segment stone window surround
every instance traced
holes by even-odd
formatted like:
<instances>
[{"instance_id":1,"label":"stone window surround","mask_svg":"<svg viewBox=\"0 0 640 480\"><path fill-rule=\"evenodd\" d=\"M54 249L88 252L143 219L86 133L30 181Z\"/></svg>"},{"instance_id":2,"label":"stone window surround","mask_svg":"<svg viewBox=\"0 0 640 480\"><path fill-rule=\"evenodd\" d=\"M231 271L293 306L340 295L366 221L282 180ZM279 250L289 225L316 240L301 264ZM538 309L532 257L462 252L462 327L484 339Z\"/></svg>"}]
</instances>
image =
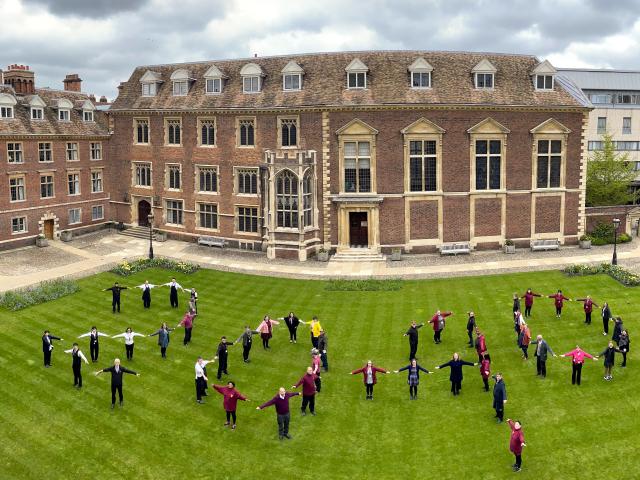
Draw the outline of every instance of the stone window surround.
<instances>
[{"instance_id":1,"label":"stone window surround","mask_svg":"<svg viewBox=\"0 0 640 480\"><path fill-rule=\"evenodd\" d=\"M504 193L506 189L507 143L507 137L510 132L510 130L490 117L488 117L466 131L469 133L470 169L470 179L469 190L470 194ZM501 160L500 177L500 189L490 189L476 190L476 140L497 140L501 142L501 147L500 156Z\"/></svg>"},{"instance_id":2,"label":"stone window surround","mask_svg":"<svg viewBox=\"0 0 640 480\"><path fill-rule=\"evenodd\" d=\"M22 173L18 174L11 174L9 177L9 188L8 190L10 203L19 203L26 202L27 200L26 174ZM11 198L11 179L22 179L22 181L23 199L13 200Z\"/></svg>"},{"instance_id":3,"label":"stone window surround","mask_svg":"<svg viewBox=\"0 0 640 480\"><path fill-rule=\"evenodd\" d=\"M92 168L90 172L91 180L91 193L103 193L104 191L104 176L103 172L104 168L102 167L98 167L100 168ZM93 174L99 172L101 175L100 180L101 186L101 190L98 191L94 190L94 181Z\"/></svg>"},{"instance_id":4,"label":"stone window surround","mask_svg":"<svg viewBox=\"0 0 640 480\"><path fill-rule=\"evenodd\" d=\"M237 116L235 124L236 130L235 134L236 138L236 148L241 148L252 149L256 148L257 132L257 121L256 116ZM240 127L241 121L249 120L253 121L253 145L241 145Z\"/></svg>"},{"instance_id":5,"label":"stone window surround","mask_svg":"<svg viewBox=\"0 0 640 480\"><path fill-rule=\"evenodd\" d=\"M150 117L135 117L132 119L133 127L133 145L151 145L151 129L150 125L151 125ZM138 143L137 138L138 140L137 132L138 134L138 125L139 121L147 121L148 137L148 142L144 143Z\"/></svg>"},{"instance_id":6,"label":"stone window surround","mask_svg":"<svg viewBox=\"0 0 640 480\"><path fill-rule=\"evenodd\" d=\"M218 165L200 164L194 164L194 192L198 195L220 195L220 170ZM200 173L201 169L212 169L216 171L216 191L212 192L200 190Z\"/></svg>"},{"instance_id":7,"label":"stone window surround","mask_svg":"<svg viewBox=\"0 0 640 480\"><path fill-rule=\"evenodd\" d=\"M185 203L184 199L180 198L175 198L163 197L162 200L163 217L162 219L164 224L176 228L186 228L184 223L185 221ZM177 224L168 222L168 202L172 201L179 202L182 204L182 224Z\"/></svg>"},{"instance_id":8,"label":"stone window surround","mask_svg":"<svg viewBox=\"0 0 640 480\"><path fill-rule=\"evenodd\" d=\"M256 204L255 205L249 204L234 204L234 234L247 236L260 237L261 233L260 233L262 221L262 218L260 214L260 206ZM257 216L257 232L248 232L238 230L239 216L239 208L255 208Z\"/></svg>"},{"instance_id":9,"label":"stone window surround","mask_svg":"<svg viewBox=\"0 0 640 480\"><path fill-rule=\"evenodd\" d=\"M234 166L233 168L234 186L233 195L243 197L257 197L261 194L260 177L260 172L258 166ZM238 174L238 170L252 170L256 172L257 182L257 189L255 194L251 193L239 193ZM247 206L245 205L239 205L242 206Z\"/></svg>"},{"instance_id":10,"label":"stone window surround","mask_svg":"<svg viewBox=\"0 0 640 480\"><path fill-rule=\"evenodd\" d=\"M568 136L571 131L562 124L553 118L552 117L530 130L532 137L532 158L531 156L532 165L531 188L532 192L552 192L566 189L566 155ZM538 140L557 140L561 141L561 153L560 186L552 188L537 188L537 166Z\"/></svg>"},{"instance_id":11,"label":"stone window surround","mask_svg":"<svg viewBox=\"0 0 640 480\"><path fill-rule=\"evenodd\" d=\"M25 215L20 216L12 217L10 221L11 229L11 235L21 235L27 233L28 233L28 217ZM24 224L24 228L25 229L21 230L14 231L13 226L13 221L17 219L24 219L23 224Z\"/></svg>"},{"instance_id":12,"label":"stone window surround","mask_svg":"<svg viewBox=\"0 0 640 480\"><path fill-rule=\"evenodd\" d=\"M183 192L183 172L182 163L175 163L169 162L164 164L164 176L165 180L164 184L167 191L176 192ZM180 188L170 188L170 172L173 167L178 167L178 171Z\"/></svg>"},{"instance_id":13,"label":"stone window surround","mask_svg":"<svg viewBox=\"0 0 640 480\"><path fill-rule=\"evenodd\" d=\"M277 117L277 138L278 148L285 149L295 149L299 148L300 142L300 120L299 115L282 115ZM287 120L294 120L296 128L296 144L289 146L282 146L282 122ZM254 131L254 137L255 135L255 129Z\"/></svg>"},{"instance_id":14,"label":"stone window surround","mask_svg":"<svg viewBox=\"0 0 640 480\"><path fill-rule=\"evenodd\" d=\"M43 171L39 171L40 183L39 181L40 188L40 192L42 192L42 187L43 183L42 181L42 177L49 176L51 176L52 194L51 196L45 197L40 196L41 199L51 199L55 198L56 189L55 186L55 170L50 170L46 171L42 170Z\"/></svg>"},{"instance_id":15,"label":"stone window surround","mask_svg":"<svg viewBox=\"0 0 640 480\"><path fill-rule=\"evenodd\" d=\"M173 117L164 117L164 146L169 147L183 147L183 126L182 117L177 117L171 116ZM173 144L169 143L169 122L179 121L180 133L180 143Z\"/></svg>"},{"instance_id":16,"label":"stone window surround","mask_svg":"<svg viewBox=\"0 0 640 480\"><path fill-rule=\"evenodd\" d=\"M404 170L404 194L409 194L413 196L422 194L427 195L442 194L442 152L443 136L446 131L423 116L400 131L403 136ZM410 191L410 141L436 141L436 191Z\"/></svg>"},{"instance_id":17,"label":"stone window surround","mask_svg":"<svg viewBox=\"0 0 640 480\"><path fill-rule=\"evenodd\" d=\"M204 148L217 148L218 143L217 140L217 136L218 132L217 127L217 120L215 116L207 116L203 117L197 117L197 146ZM214 136L214 143L211 145L202 143L202 127L204 122L213 122ZM255 123L254 125L254 141L255 139Z\"/></svg>"},{"instance_id":18,"label":"stone window surround","mask_svg":"<svg viewBox=\"0 0 640 480\"><path fill-rule=\"evenodd\" d=\"M132 177L132 187L138 188L149 189L153 189L153 162L147 161L131 161ZM136 170L138 166L149 166L149 175L150 185L140 185L136 183Z\"/></svg>"},{"instance_id":19,"label":"stone window surround","mask_svg":"<svg viewBox=\"0 0 640 480\"><path fill-rule=\"evenodd\" d=\"M196 201L196 205L195 226L196 229L205 231L210 232L220 232L220 217L221 215L219 210L220 208L218 203L216 202ZM200 204L214 205L216 208L217 228L209 228L201 226L200 217Z\"/></svg>"},{"instance_id":20,"label":"stone window surround","mask_svg":"<svg viewBox=\"0 0 640 480\"><path fill-rule=\"evenodd\" d=\"M376 139L378 131L360 120L356 118L341 128L336 133L338 137L339 179L339 190L340 194L353 195L364 195L368 196L375 195L377 191L376 156ZM370 143L370 162L371 192L345 192L344 169L344 144L348 142L368 142Z\"/></svg>"}]
</instances>

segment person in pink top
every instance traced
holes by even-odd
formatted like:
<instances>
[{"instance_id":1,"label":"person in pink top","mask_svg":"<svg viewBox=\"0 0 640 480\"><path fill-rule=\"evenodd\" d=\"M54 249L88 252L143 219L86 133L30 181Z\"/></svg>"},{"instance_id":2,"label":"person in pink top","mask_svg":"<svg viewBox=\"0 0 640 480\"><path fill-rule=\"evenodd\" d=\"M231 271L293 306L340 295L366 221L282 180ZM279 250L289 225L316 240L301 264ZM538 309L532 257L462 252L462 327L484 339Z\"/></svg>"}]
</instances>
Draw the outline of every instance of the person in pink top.
<instances>
[{"instance_id":1,"label":"person in pink top","mask_svg":"<svg viewBox=\"0 0 640 480\"><path fill-rule=\"evenodd\" d=\"M581 383L581 372L585 357L596 361L598 360L588 353L584 351L577 345L575 349L559 356L564 357L572 357L572 385L575 385L577 381L578 387Z\"/></svg>"},{"instance_id":2,"label":"person in pink top","mask_svg":"<svg viewBox=\"0 0 640 480\"><path fill-rule=\"evenodd\" d=\"M273 324L277 325L281 322L271 319L269 315L265 315L262 322L260 324L256 329L260 333L262 340L264 349L270 349L269 345L269 341L272 335Z\"/></svg>"},{"instance_id":3,"label":"person in pink top","mask_svg":"<svg viewBox=\"0 0 640 480\"><path fill-rule=\"evenodd\" d=\"M316 376L315 381L316 391L320 394L321 388L321 376L320 378L321 360L319 350L313 348L311 351L312 361L311 365L312 373Z\"/></svg>"},{"instance_id":4,"label":"person in pink top","mask_svg":"<svg viewBox=\"0 0 640 480\"><path fill-rule=\"evenodd\" d=\"M556 310L556 317L560 319L562 311L564 301L573 301L569 298L564 296L561 290L558 290L556 294L550 295L548 295L548 298L553 298Z\"/></svg>"},{"instance_id":5,"label":"person in pink top","mask_svg":"<svg viewBox=\"0 0 640 480\"><path fill-rule=\"evenodd\" d=\"M521 424L518 420L514 421L510 419L507 419L507 422L511 429L511 432L509 446L510 451L515 455L515 463L512 467L514 472L517 472L521 470L522 458L521 458L523 447L527 446L526 445Z\"/></svg>"},{"instance_id":6,"label":"person in pink top","mask_svg":"<svg viewBox=\"0 0 640 480\"><path fill-rule=\"evenodd\" d=\"M189 344L191 340L193 324L196 315L195 310L191 309L186 312L181 322L180 321L176 327L184 326L185 331L183 343L185 346Z\"/></svg>"},{"instance_id":7,"label":"person in pink top","mask_svg":"<svg viewBox=\"0 0 640 480\"><path fill-rule=\"evenodd\" d=\"M366 390L366 400L373 400L373 392L374 386L377 382L377 373L387 374L391 372L385 369L374 366L370 359L365 366L350 372L350 375L363 374L363 380Z\"/></svg>"},{"instance_id":8,"label":"person in pink top","mask_svg":"<svg viewBox=\"0 0 640 480\"><path fill-rule=\"evenodd\" d=\"M445 318L453 314L453 312L442 312L438 309L429 322L432 324L434 332L434 342L437 344L441 343L441 334L445 326Z\"/></svg>"},{"instance_id":9,"label":"person in pink top","mask_svg":"<svg viewBox=\"0 0 640 480\"><path fill-rule=\"evenodd\" d=\"M236 418L237 400L247 401L251 401L235 389L235 382L229 381L226 386L220 385L214 385L211 387L219 393L223 395L223 404L226 414L226 421L223 426L229 426L231 419L233 422L231 428L235 430L236 426Z\"/></svg>"}]
</instances>

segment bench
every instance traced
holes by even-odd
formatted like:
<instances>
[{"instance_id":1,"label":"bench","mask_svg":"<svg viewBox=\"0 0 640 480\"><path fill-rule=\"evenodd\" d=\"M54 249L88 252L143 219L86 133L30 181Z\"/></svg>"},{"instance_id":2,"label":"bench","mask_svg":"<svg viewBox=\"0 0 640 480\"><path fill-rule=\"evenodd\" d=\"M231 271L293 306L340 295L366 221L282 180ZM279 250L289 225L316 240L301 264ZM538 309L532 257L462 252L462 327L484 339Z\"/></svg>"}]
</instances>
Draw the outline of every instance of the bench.
<instances>
[{"instance_id":1,"label":"bench","mask_svg":"<svg viewBox=\"0 0 640 480\"><path fill-rule=\"evenodd\" d=\"M198 245L207 245L207 246L223 248L225 247L227 242L223 239L210 236L200 236L197 241Z\"/></svg>"},{"instance_id":2,"label":"bench","mask_svg":"<svg viewBox=\"0 0 640 480\"><path fill-rule=\"evenodd\" d=\"M561 242L557 239L545 239L543 240L535 240L531 241L531 251L539 251L554 250L558 250Z\"/></svg>"},{"instance_id":3,"label":"bench","mask_svg":"<svg viewBox=\"0 0 640 480\"><path fill-rule=\"evenodd\" d=\"M471 252L471 248L470 243L466 242L456 243L444 244L440 245L439 249L441 255L449 255L468 254Z\"/></svg>"}]
</instances>

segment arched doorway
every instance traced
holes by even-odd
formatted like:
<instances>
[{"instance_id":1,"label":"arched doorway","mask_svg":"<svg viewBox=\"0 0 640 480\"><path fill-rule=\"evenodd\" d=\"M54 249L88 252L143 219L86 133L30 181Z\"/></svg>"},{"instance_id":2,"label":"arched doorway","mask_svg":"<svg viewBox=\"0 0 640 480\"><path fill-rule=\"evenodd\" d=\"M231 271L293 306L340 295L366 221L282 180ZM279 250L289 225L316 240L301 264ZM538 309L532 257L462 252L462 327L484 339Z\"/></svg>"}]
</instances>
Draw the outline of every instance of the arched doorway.
<instances>
[{"instance_id":1,"label":"arched doorway","mask_svg":"<svg viewBox=\"0 0 640 480\"><path fill-rule=\"evenodd\" d=\"M145 200L140 200L138 204L138 225L148 227L149 225L148 217L151 213L151 206L149 202Z\"/></svg>"}]
</instances>

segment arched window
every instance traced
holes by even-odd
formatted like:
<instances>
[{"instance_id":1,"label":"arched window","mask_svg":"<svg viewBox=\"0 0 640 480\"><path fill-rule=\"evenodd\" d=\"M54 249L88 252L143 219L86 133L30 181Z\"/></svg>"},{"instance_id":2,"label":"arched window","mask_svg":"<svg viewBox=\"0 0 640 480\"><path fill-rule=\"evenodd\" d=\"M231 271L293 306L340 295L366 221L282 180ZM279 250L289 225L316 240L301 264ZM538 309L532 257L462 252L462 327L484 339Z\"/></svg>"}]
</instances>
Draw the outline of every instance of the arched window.
<instances>
[{"instance_id":1,"label":"arched window","mask_svg":"<svg viewBox=\"0 0 640 480\"><path fill-rule=\"evenodd\" d=\"M277 227L292 228L298 228L298 211L299 207L298 194L298 180L295 174L288 170L285 170L276 177L276 200L277 222Z\"/></svg>"},{"instance_id":2,"label":"arched window","mask_svg":"<svg viewBox=\"0 0 640 480\"><path fill-rule=\"evenodd\" d=\"M308 227L313 226L313 181L312 177L311 172L307 172L304 177L303 182L303 226Z\"/></svg>"}]
</instances>

